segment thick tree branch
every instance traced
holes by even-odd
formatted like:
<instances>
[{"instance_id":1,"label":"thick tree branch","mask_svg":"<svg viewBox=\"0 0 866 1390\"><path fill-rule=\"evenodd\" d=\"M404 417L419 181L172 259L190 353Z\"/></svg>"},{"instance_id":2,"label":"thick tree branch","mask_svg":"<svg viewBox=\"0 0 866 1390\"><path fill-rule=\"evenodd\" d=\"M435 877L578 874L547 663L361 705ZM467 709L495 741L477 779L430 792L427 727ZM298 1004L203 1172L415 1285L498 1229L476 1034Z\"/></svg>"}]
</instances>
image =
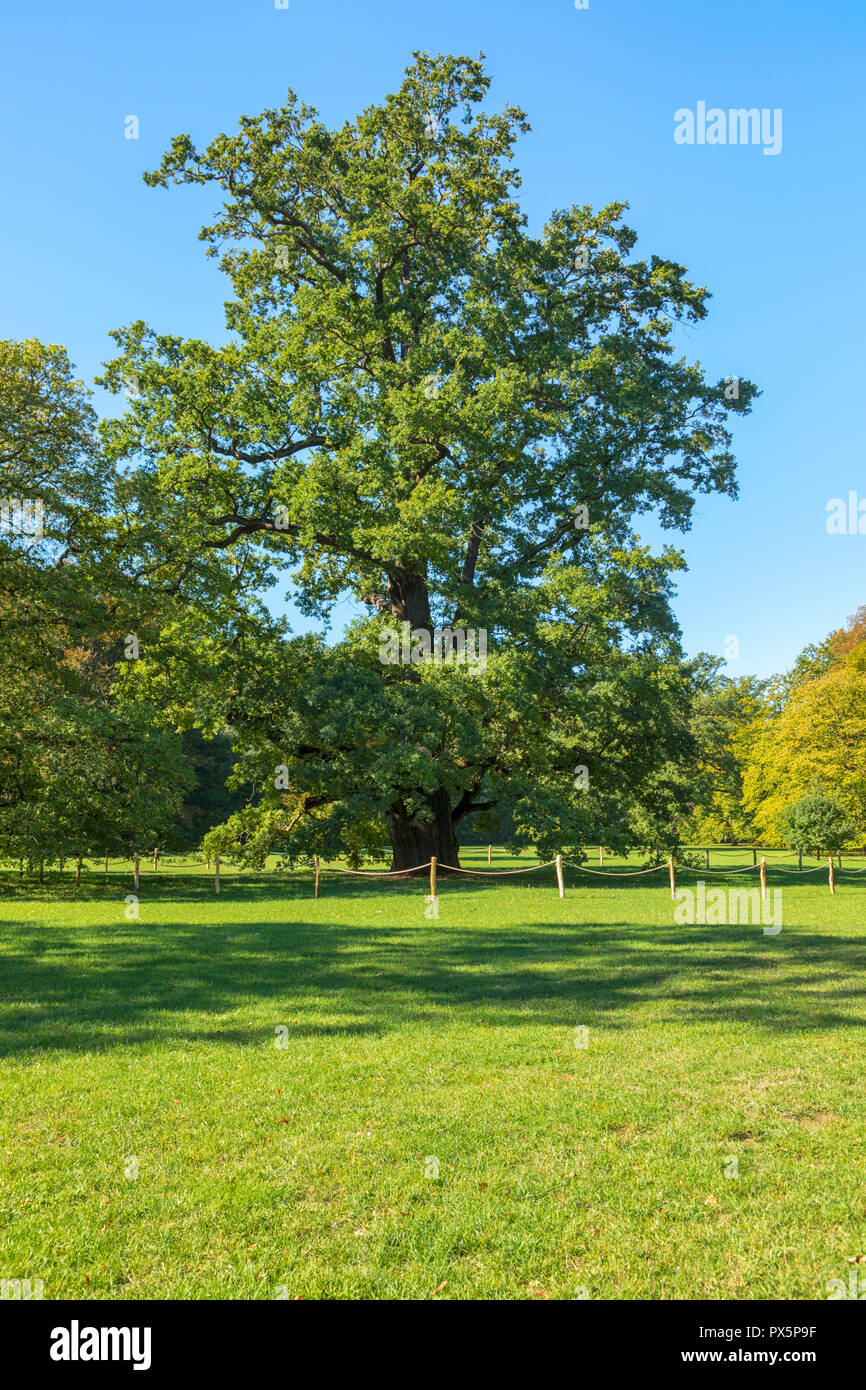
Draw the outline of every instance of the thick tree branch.
<instances>
[{"instance_id":1,"label":"thick tree branch","mask_svg":"<svg viewBox=\"0 0 866 1390\"><path fill-rule=\"evenodd\" d=\"M301 440L261 454L253 455L239 449L233 440L231 447L227 448L217 443L209 433L207 443L208 450L225 457L231 457L250 465L257 466L264 463L281 461L309 448L327 446L329 442L324 436L313 435Z\"/></svg>"},{"instance_id":2,"label":"thick tree branch","mask_svg":"<svg viewBox=\"0 0 866 1390\"><path fill-rule=\"evenodd\" d=\"M218 539L202 542L206 547L212 549L225 549L236 543L243 536L263 532L286 536L298 540L301 536L301 529L295 525L278 526L272 519L263 517L242 517L235 512L205 519L207 525L214 527L233 524L233 529L229 534ZM313 543L343 556L349 556L373 565L388 574L396 574L395 567L366 550L349 545L340 537L333 534L315 533L311 538Z\"/></svg>"}]
</instances>

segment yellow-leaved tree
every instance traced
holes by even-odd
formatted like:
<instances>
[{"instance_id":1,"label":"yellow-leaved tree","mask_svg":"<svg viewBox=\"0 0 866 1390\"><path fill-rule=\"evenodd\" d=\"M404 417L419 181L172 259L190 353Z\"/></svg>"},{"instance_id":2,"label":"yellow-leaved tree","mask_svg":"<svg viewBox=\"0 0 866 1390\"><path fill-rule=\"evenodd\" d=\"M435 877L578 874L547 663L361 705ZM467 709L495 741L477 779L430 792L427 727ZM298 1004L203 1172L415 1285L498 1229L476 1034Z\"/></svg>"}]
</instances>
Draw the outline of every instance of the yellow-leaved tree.
<instances>
[{"instance_id":1,"label":"yellow-leaved tree","mask_svg":"<svg viewBox=\"0 0 866 1390\"><path fill-rule=\"evenodd\" d=\"M800 662L789 680L781 685L778 700L740 736L740 752L744 763L743 803L764 837L779 837L781 814L807 792L819 790L838 799L856 822L860 841L866 844L866 609L861 608L843 629L832 634L821 647L807 649L808 660Z\"/></svg>"}]
</instances>

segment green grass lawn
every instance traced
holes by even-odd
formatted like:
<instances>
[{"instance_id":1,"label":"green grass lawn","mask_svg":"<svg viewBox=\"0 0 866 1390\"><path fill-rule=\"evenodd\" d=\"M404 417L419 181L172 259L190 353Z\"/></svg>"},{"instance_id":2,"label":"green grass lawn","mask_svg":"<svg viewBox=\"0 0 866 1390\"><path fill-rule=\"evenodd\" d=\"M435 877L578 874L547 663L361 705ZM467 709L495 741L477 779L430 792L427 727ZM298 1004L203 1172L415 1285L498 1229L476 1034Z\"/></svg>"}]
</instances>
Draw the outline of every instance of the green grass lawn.
<instances>
[{"instance_id":1,"label":"green grass lawn","mask_svg":"<svg viewBox=\"0 0 866 1390\"><path fill-rule=\"evenodd\" d=\"M142 863L139 922L124 919L128 866L89 867L77 893L71 873L50 875L42 889L8 870L0 879L0 1277L42 1279L47 1298L819 1298L866 1253L866 1199L860 1165L864 1140L866 877L843 873L834 899L824 872L800 879L769 875L784 891L784 930L773 938L752 926L675 926L665 873L615 883L568 871L566 900L559 901L552 870L504 881L441 881L438 920L426 917L422 882L366 883L325 874L318 902L308 874L225 874L219 900L203 867L164 859L156 876ZM486 868L486 850L463 858ZM723 862L751 863L747 850Z\"/></svg>"}]
</instances>

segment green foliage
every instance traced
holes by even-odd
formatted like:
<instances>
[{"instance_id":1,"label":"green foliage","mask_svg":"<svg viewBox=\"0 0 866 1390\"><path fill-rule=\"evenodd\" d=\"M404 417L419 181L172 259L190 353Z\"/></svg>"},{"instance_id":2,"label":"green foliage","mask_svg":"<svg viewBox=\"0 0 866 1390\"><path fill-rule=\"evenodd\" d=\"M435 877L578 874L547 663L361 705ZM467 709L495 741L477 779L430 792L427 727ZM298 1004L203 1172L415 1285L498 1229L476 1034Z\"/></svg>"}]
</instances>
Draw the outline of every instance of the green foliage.
<instances>
[{"instance_id":1,"label":"green foliage","mask_svg":"<svg viewBox=\"0 0 866 1390\"><path fill-rule=\"evenodd\" d=\"M85 387L74 378L64 349L32 342L0 342L0 497L28 499L30 516L38 509L41 525L27 530L8 522L0 531L0 856L33 864L62 862L66 857L147 848L171 835L184 792L191 786L192 772L176 737L161 727L146 703L119 708L111 690L131 630L145 643L156 624L162 599L142 585L143 571L125 563L125 482L100 453L94 436L95 420Z\"/></svg>"},{"instance_id":2,"label":"green foliage","mask_svg":"<svg viewBox=\"0 0 866 1390\"><path fill-rule=\"evenodd\" d=\"M857 833L857 825L840 800L816 790L805 795L780 815L778 822L788 847L805 853L836 852L851 844Z\"/></svg>"},{"instance_id":3,"label":"green foliage","mask_svg":"<svg viewBox=\"0 0 866 1390\"><path fill-rule=\"evenodd\" d=\"M768 682L752 677L730 678L720 674L721 660L702 656L698 662L700 675L691 716L691 725L699 753L692 792L693 810L681 826L683 838L699 844L750 842L757 838L757 829L743 805L743 779L750 748L750 737L755 721L765 712Z\"/></svg>"},{"instance_id":4,"label":"green foliage","mask_svg":"<svg viewBox=\"0 0 866 1390\"><path fill-rule=\"evenodd\" d=\"M228 818L247 800L249 788L232 789L228 785L233 766L233 753L230 738L224 733L212 739L205 739L197 729L186 729L181 736L181 746L185 757L189 762L194 781L187 791L168 840L171 848L197 849L208 831Z\"/></svg>"},{"instance_id":5,"label":"green foliage","mask_svg":"<svg viewBox=\"0 0 866 1390\"><path fill-rule=\"evenodd\" d=\"M675 328L702 320L708 296L672 260L633 258L635 234L622 223L624 205L559 209L539 234L530 233L518 200L512 147L529 126L517 108L491 115L481 107L490 83L479 61L418 54L398 91L334 131L294 95L199 151L180 135L148 182L195 184L220 195L223 211L201 234L231 281L227 343L219 348L133 324L115 334L120 351L103 380L115 392L134 375L140 394L102 432L109 457L137 461L127 479L136 540L164 586L184 600L136 678L136 691L181 727L230 731L238 759L235 782L256 788L225 832L241 851L259 854L274 837L292 857L344 843L356 852L388 831L398 861L454 854L460 824L475 813L506 808L512 840L550 849L579 845L597 824L623 837L646 789L653 816L671 799L696 746L687 726L691 673L684 668L669 600L681 557L668 547L656 557L640 544L632 523L651 510L670 528L687 529L697 492L736 493L727 415L748 412L756 389L743 378L735 401L674 348ZM434 626L486 629L490 654L484 671L435 664L383 665L378 656L383 619L432 634ZM260 610L261 588L281 577L294 584L304 612L325 615L347 595L368 612L334 647L289 635ZM577 763L589 769L589 789L573 785Z\"/></svg>"},{"instance_id":6,"label":"green foliage","mask_svg":"<svg viewBox=\"0 0 866 1390\"><path fill-rule=\"evenodd\" d=\"M743 738L743 804L765 834L781 834L788 808L816 786L840 802L854 825L851 839L866 840L866 615L861 609L843 630L832 633L818 648L808 647L794 666L793 675L773 682L765 706Z\"/></svg>"}]
</instances>

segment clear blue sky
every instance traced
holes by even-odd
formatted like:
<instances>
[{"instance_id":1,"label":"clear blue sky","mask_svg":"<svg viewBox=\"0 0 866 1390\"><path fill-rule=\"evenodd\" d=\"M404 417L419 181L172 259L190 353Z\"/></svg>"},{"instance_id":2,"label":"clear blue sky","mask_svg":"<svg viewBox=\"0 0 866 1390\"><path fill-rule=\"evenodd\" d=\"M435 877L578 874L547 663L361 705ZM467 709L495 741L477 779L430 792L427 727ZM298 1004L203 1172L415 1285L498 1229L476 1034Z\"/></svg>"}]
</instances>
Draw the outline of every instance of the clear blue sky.
<instances>
[{"instance_id":1,"label":"clear blue sky","mask_svg":"<svg viewBox=\"0 0 866 1390\"><path fill-rule=\"evenodd\" d=\"M680 578L676 608L687 650L722 652L727 635L739 637L740 659L727 667L731 674L783 670L807 641L819 639L866 600L866 535L827 535L826 501L866 487L860 403L864 378L864 178L862 102L866 17L863 0L734 0L718 5L682 0L590 0L586 11L567 0L293 0L285 11L269 0L47 0L5 0L0 17L5 72L0 94L5 216L0 223L3 335L63 342L86 380L112 352L107 330L142 317L157 329L223 340L223 280L195 238L212 207L207 191L147 189L141 181L176 132L189 132L197 144L235 126L239 115L280 103L289 85L336 124L395 88L413 48L485 56L494 79L490 104L519 103L534 127L518 148L526 212L537 225L552 207L626 199L641 253L674 257L714 293L709 319L691 334L690 349L713 375L749 375L764 391L751 416L736 427L742 498L700 500L693 528L683 539L690 572ZM783 109L783 148L775 158L752 146L680 146L673 141L674 111L697 103ZM124 139L124 117L140 120L140 140Z\"/></svg>"}]
</instances>

